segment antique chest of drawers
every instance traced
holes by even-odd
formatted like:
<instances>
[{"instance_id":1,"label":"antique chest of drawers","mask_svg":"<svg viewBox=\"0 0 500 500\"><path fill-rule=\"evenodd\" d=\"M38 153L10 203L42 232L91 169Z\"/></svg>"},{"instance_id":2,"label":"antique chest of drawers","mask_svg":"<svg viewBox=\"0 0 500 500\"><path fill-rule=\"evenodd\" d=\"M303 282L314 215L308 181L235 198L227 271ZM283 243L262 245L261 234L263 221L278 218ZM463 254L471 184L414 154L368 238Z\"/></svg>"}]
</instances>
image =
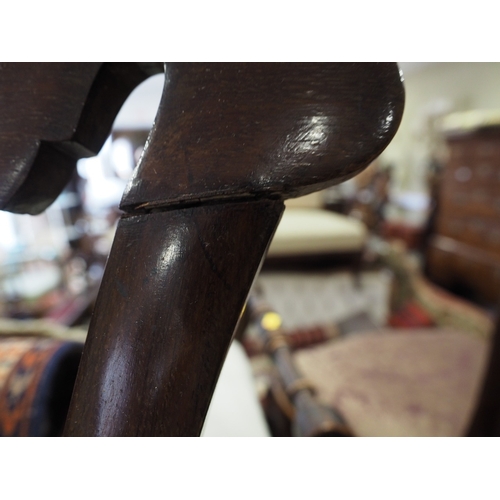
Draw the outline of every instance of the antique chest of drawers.
<instances>
[{"instance_id":1,"label":"antique chest of drawers","mask_svg":"<svg viewBox=\"0 0 500 500\"><path fill-rule=\"evenodd\" d=\"M473 130L449 133L446 138L449 149L449 157L442 176L433 236L430 240L427 255L427 272L430 278L437 283L478 302L489 303L496 303L499 297L500 287L500 126L488 126Z\"/></svg>"}]
</instances>

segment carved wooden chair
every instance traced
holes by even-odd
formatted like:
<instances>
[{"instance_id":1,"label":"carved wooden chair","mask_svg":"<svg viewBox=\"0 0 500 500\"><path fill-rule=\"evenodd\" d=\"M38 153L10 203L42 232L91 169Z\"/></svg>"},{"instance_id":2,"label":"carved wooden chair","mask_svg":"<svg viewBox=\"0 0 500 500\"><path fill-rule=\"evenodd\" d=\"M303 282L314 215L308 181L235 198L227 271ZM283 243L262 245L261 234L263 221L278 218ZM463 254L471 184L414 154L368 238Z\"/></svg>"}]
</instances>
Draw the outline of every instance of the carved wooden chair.
<instances>
[{"instance_id":1,"label":"carved wooden chair","mask_svg":"<svg viewBox=\"0 0 500 500\"><path fill-rule=\"evenodd\" d=\"M79 158L96 154L108 136L114 118L129 93L148 76L165 70L165 87L157 117L142 158L120 203L124 214L120 220L93 315L66 424L65 436L176 436L199 435L216 382L246 297L283 211L283 200L313 192L350 178L376 158L391 140L402 117L404 93L397 65L388 63L226 64L67 63L5 64L0 67L0 208L11 212L35 214L44 210L64 188Z\"/></svg>"}]
</instances>

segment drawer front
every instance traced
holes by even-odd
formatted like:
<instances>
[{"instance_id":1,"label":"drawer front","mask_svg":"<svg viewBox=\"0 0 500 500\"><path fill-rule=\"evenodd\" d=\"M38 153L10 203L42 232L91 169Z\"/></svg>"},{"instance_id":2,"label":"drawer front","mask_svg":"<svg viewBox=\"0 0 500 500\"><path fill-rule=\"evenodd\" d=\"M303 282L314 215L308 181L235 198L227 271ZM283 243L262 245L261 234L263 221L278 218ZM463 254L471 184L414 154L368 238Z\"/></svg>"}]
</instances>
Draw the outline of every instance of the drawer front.
<instances>
[{"instance_id":1,"label":"drawer front","mask_svg":"<svg viewBox=\"0 0 500 500\"><path fill-rule=\"evenodd\" d=\"M436 230L438 234L450 237L459 241L473 245L495 253L500 256L500 222L498 218L490 217L480 217L475 215L458 213L444 217L440 215L436 222Z\"/></svg>"},{"instance_id":2,"label":"drawer front","mask_svg":"<svg viewBox=\"0 0 500 500\"><path fill-rule=\"evenodd\" d=\"M454 293L461 294L474 301L496 304L500 296L500 259L496 262L492 260L486 260L472 248L464 249L464 245L457 245L455 249L451 244L448 248L431 243L427 255L427 275L432 281Z\"/></svg>"}]
</instances>

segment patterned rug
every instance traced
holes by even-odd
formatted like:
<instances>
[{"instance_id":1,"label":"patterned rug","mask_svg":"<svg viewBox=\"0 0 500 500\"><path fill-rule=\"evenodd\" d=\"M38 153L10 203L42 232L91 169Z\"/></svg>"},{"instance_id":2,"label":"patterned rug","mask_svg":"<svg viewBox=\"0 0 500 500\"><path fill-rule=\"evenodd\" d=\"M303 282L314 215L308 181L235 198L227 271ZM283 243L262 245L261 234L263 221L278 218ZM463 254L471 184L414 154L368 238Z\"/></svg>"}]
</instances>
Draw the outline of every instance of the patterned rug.
<instances>
[{"instance_id":1,"label":"patterned rug","mask_svg":"<svg viewBox=\"0 0 500 500\"><path fill-rule=\"evenodd\" d=\"M261 273L257 279L257 287L261 290L263 298L282 316L284 328L288 330L326 324L336 324L362 313L367 313L376 325L385 325L387 321L391 280L390 274L386 270L362 272L357 276L351 272L342 272L336 271L330 272L290 273Z\"/></svg>"},{"instance_id":2,"label":"patterned rug","mask_svg":"<svg viewBox=\"0 0 500 500\"><path fill-rule=\"evenodd\" d=\"M83 347L82 343L61 341L47 338L19 337L1 337L0 342L0 436L34 437L39 436L61 436Z\"/></svg>"}]
</instances>

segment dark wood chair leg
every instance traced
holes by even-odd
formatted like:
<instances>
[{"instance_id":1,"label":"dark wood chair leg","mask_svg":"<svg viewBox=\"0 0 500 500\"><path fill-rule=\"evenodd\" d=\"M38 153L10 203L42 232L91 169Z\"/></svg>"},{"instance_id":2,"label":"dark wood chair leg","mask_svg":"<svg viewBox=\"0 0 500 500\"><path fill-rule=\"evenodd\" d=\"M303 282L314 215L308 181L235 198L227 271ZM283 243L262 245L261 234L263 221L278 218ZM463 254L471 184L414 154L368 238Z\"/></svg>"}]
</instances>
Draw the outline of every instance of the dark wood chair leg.
<instances>
[{"instance_id":1,"label":"dark wood chair leg","mask_svg":"<svg viewBox=\"0 0 500 500\"><path fill-rule=\"evenodd\" d=\"M402 89L396 66L235 64L231 65L167 64L165 88L155 124L143 156L120 205L129 214L121 220L101 287L67 421L65 435L176 436L199 436L218 376L248 292L284 209L282 199L303 194L336 182L364 168L392 138L401 117ZM384 103L372 98L374 81L379 83ZM361 135L369 133L361 149L353 135ZM366 95L365 110L358 106Z\"/></svg>"},{"instance_id":2,"label":"dark wood chair leg","mask_svg":"<svg viewBox=\"0 0 500 500\"><path fill-rule=\"evenodd\" d=\"M193 64L169 63L165 65L165 89L155 123L142 158L120 205L126 214L120 222L95 309L76 384L65 432L69 436L121 435L125 436L196 435L200 432L215 384L245 299L282 212L284 200L331 186L357 174L378 156L394 136L403 114L404 90L396 63ZM7 66L0 73L0 97L8 96L0 110L0 208L16 212L37 214L55 199L70 176L78 158L96 153L106 136L112 119L131 89L149 75L162 70L157 64L84 64Z\"/></svg>"},{"instance_id":3,"label":"dark wood chair leg","mask_svg":"<svg viewBox=\"0 0 500 500\"><path fill-rule=\"evenodd\" d=\"M216 382L232 338L234 329L263 256L284 208L281 201L262 201L213 205L125 217L120 221L97 301L65 431L66 435L77 436L194 436L200 433Z\"/></svg>"},{"instance_id":4,"label":"dark wood chair leg","mask_svg":"<svg viewBox=\"0 0 500 500\"><path fill-rule=\"evenodd\" d=\"M278 383L283 384L284 399L291 401L292 425L295 435L307 437L333 437L352 436L352 432L340 416L335 411L320 404L314 396L315 389L313 384L305 378L297 367L293 359L292 352L285 334L282 329L281 317L261 298L256 294L249 299L248 307L252 319L264 342L266 350L272 357L279 377Z\"/></svg>"}]
</instances>

